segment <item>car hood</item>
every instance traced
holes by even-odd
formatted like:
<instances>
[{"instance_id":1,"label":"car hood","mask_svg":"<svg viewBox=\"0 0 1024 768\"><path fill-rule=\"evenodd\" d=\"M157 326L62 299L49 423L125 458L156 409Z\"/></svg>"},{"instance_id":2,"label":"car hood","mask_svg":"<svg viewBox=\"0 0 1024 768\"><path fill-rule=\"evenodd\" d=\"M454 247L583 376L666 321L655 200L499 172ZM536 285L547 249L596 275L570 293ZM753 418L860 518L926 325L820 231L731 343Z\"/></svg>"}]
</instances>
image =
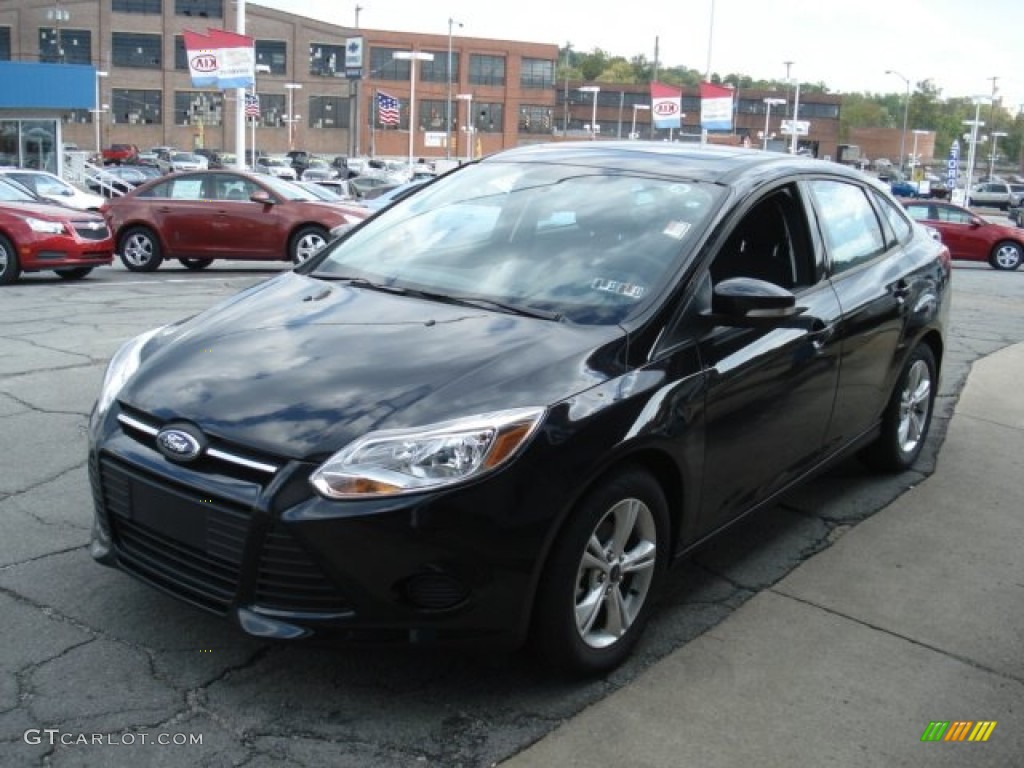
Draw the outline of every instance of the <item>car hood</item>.
<instances>
[{"instance_id":1,"label":"car hood","mask_svg":"<svg viewBox=\"0 0 1024 768\"><path fill-rule=\"evenodd\" d=\"M49 220L67 221L72 219L79 221L94 219L102 220L101 216L92 212L80 211L55 201L51 203L23 202L0 202L0 207L10 211L16 211L22 214L38 217Z\"/></svg>"},{"instance_id":2,"label":"car hood","mask_svg":"<svg viewBox=\"0 0 1024 768\"><path fill-rule=\"evenodd\" d=\"M452 418L517 407L550 405L598 384L619 371L624 334L620 327L585 327L406 297L288 273L250 290L157 337L145 347L141 368L118 395L120 402L165 421L183 419L196 423L208 434L272 454L297 459L322 459L362 434L375 429L425 425Z\"/></svg>"}]
</instances>

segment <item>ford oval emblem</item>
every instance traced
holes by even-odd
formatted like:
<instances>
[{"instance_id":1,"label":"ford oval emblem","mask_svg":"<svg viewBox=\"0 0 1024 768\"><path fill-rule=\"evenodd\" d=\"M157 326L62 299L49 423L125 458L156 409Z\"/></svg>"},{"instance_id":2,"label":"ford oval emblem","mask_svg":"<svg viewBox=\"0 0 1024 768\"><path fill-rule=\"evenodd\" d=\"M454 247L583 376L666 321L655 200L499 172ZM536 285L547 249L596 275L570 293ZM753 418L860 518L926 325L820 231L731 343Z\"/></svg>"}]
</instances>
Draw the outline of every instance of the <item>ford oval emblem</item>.
<instances>
[{"instance_id":1,"label":"ford oval emblem","mask_svg":"<svg viewBox=\"0 0 1024 768\"><path fill-rule=\"evenodd\" d=\"M200 54L192 58L190 62L192 69L198 72L213 72L217 70L217 59L215 55L211 54Z\"/></svg>"},{"instance_id":2,"label":"ford oval emblem","mask_svg":"<svg viewBox=\"0 0 1024 768\"><path fill-rule=\"evenodd\" d=\"M158 433L156 439L157 445L160 450L168 459L185 462L195 460L200 454L202 447L198 439L181 428L165 428Z\"/></svg>"}]
</instances>

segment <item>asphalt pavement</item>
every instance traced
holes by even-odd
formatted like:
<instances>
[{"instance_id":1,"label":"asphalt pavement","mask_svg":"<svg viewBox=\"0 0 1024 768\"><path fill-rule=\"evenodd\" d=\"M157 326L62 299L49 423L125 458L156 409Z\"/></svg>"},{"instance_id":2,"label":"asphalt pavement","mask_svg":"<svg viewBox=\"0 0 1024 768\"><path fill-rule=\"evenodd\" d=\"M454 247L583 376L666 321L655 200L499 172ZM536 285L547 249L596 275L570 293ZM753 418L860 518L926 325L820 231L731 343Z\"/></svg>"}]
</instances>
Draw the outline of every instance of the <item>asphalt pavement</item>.
<instances>
[{"instance_id":1,"label":"asphalt pavement","mask_svg":"<svg viewBox=\"0 0 1024 768\"><path fill-rule=\"evenodd\" d=\"M730 768L736 766L836 767L955 766L1018 768L1024 765L1024 556L1024 404L1018 390L1024 367L1024 344L1016 344L975 363L954 412L934 473L734 611L726 620L659 661L618 691L590 706L502 766L506 768L597 766Z\"/></svg>"}]
</instances>

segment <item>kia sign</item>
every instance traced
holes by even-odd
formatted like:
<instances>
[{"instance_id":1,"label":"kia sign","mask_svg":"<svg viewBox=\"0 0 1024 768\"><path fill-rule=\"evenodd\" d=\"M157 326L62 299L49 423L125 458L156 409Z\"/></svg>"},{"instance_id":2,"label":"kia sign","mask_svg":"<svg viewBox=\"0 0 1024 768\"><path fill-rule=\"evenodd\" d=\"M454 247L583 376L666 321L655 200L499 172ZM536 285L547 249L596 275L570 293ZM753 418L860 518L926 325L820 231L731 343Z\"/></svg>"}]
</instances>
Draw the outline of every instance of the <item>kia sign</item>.
<instances>
[{"instance_id":1,"label":"kia sign","mask_svg":"<svg viewBox=\"0 0 1024 768\"><path fill-rule=\"evenodd\" d=\"M666 101L668 100L656 103L653 110L655 114L660 117L671 117L680 113L680 106L673 101Z\"/></svg>"},{"instance_id":2,"label":"kia sign","mask_svg":"<svg viewBox=\"0 0 1024 768\"><path fill-rule=\"evenodd\" d=\"M211 53L202 53L193 57L190 62L190 68L198 72L207 73L217 71L217 57Z\"/></svg>"}]
</instances>

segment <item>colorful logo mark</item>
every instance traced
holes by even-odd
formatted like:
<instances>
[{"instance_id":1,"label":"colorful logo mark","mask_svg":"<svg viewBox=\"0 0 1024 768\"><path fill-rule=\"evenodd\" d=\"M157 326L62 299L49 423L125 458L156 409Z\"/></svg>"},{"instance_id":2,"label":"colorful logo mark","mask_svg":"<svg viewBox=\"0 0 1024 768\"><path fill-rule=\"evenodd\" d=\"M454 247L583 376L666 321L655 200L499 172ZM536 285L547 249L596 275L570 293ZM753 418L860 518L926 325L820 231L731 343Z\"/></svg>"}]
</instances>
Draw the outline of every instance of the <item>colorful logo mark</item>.
<instances>
[{"instance_id":1,"label":"colorful logo mark","mask_svg":"<svg viewBox=\"0 0 1024 768\"><path fill-rule=\"evenodd\" d=\"M988 740L997 725L997 721L931 721L922 735L920 741L925 742L936 742L940 741L955 742L969 741L974 742L984 742Z\"/></svg>"}]
</instances>

